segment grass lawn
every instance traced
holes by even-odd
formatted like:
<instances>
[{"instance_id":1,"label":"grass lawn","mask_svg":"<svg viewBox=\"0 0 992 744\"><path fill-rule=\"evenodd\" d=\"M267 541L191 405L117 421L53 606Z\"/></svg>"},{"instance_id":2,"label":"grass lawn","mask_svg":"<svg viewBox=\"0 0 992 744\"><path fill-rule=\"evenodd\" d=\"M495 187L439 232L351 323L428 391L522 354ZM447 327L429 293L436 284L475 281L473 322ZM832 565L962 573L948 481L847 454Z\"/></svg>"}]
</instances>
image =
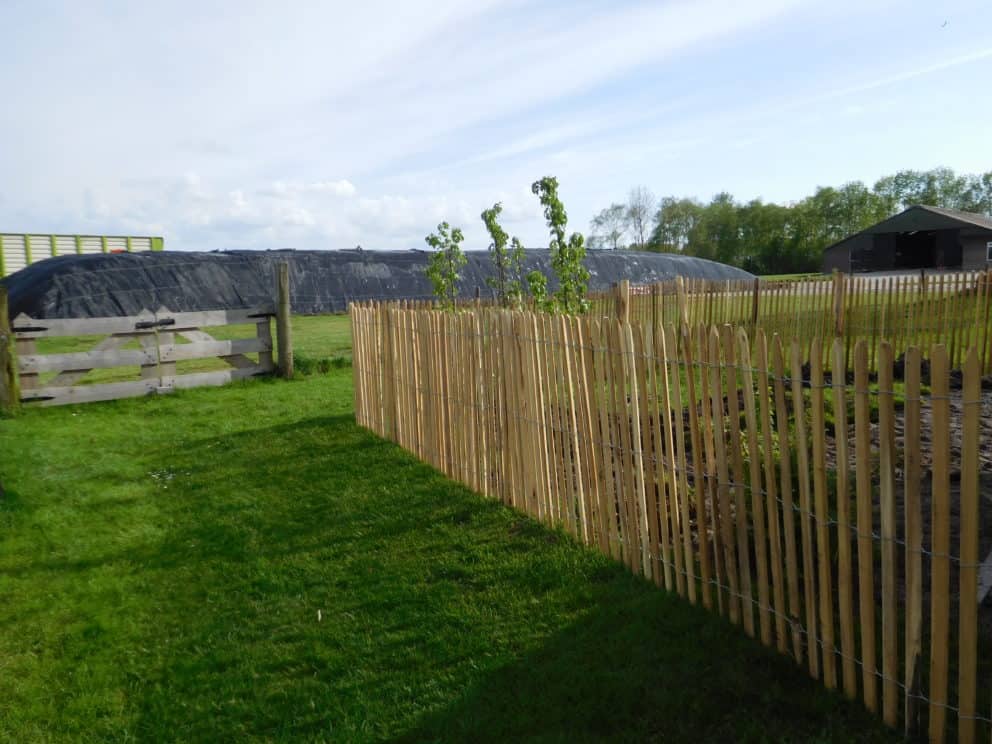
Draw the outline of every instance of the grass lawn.
<instances>
[{"instance_id":1,"label":"grass lawn","mask_svg":"<svg viewBox=\"0 0 992 744\"><path fill-rule=\"evenodd\" d=\"M794 281L812 278L823 278L824 274L817 272L810 272L808 273L801 273L762 275L759 277L763 280L768 281Z\"/></svg>"},{"instance_id":2,"label":"grass lawn","mask_svg":"<svg viewBox=\"0 0 992 744\"><path fill-rule=\"evenodd\" d=\"M336 369L298 381L260 380L154 398L28 411L16 419L0 420L0 702L0 741L645 741L895 741L880 723L720 619L666 594L562 535L455 485L398 448L354 426L350 369ZM313 356L329 356L324 342L315 342Z\"/></svg>"}]
</instances>

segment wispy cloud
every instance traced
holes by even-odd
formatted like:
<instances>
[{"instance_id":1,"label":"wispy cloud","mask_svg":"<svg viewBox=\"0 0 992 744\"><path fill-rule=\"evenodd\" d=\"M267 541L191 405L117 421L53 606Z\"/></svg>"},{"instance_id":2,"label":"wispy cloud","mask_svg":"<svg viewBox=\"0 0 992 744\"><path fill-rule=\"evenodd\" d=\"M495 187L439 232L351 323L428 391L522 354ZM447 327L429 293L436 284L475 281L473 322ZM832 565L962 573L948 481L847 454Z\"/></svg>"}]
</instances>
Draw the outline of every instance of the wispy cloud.
<instances>
[{"instance_id":1,"label":"wispy cloud","mask_svg":"<svg viewBox=\"0 0 992 744\"><path fill-rule=\"evenodd\" d=\"M992 59L992 46L963 55L957 55L941 61L921 66L913 66L903 71L876 78L865 82L825 91L806 97L802 97L781 106L781 110L800 108L815 104L836 100L896 85L947 70Z\"/></svg>"}]
</instances>

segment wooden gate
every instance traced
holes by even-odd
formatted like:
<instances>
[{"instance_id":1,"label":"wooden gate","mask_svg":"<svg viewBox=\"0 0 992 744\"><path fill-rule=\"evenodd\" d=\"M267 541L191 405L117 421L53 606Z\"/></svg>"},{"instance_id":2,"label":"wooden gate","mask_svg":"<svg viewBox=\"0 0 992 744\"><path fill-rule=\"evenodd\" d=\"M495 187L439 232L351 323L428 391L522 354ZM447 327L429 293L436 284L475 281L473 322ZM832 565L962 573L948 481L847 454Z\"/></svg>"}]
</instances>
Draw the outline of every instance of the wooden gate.
<instances>
[{"instance_id":1,"label":"wooden gate","mask_svg":"<svg viewBox=\"0 0 992 744\"><path fill-rule=\"evenodd\" d=\"M135 316L80 319L37 319L21 314L11 323L17 354L17 366L20 382L20 401L23 405L46 406L107 400L170 392L176 389L218 385L275 371L270 321L276 310L270 305L246 309L174 313L163 307L156 312L144 311ZM92 336L105 336L89 350L57 353L38 353L37 342L40 338ZM79 384L92 370L138 366L140 379L89 384ZM237 324L255 324L253 337L229 340L218 340L202 329ZM227 369L177 374L177 361L218 358L230 365ZM258 354L257 361L244 355Z\"/></svg>"}]
</instances>

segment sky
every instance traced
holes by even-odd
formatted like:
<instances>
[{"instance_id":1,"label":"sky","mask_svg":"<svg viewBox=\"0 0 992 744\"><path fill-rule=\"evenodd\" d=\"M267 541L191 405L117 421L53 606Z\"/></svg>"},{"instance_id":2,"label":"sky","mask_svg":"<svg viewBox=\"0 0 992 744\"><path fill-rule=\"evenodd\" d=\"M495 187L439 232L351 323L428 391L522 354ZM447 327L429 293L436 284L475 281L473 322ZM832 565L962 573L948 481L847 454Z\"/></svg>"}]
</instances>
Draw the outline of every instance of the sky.
<instances>
[{"instance_id":1,"label":"sky","mask_svg":"<svg viewBox=\"0 0 992 744\"><path fill-rule=\"evenodd\" d=\"M6 29L0 76L5 111L0 118L0 232L162 235L168 250L263 249L424 249L424 238L442 219L464 228L466 249L484 249L488 242L479 214L498 200L504 204L503 227L530 247L547 247L547 231L530 184L544 175L556 175L573 230L586 232L593 214L641 184L657 195L709 197L726 190L742 200L795 201L821 186L873 180L900 169L947 166L966 173L992 170L992 3L987 0L730 0L503 2L488 0L269 2L101 2L0 0L0 28Z\"/></svg>"}]
</instances>

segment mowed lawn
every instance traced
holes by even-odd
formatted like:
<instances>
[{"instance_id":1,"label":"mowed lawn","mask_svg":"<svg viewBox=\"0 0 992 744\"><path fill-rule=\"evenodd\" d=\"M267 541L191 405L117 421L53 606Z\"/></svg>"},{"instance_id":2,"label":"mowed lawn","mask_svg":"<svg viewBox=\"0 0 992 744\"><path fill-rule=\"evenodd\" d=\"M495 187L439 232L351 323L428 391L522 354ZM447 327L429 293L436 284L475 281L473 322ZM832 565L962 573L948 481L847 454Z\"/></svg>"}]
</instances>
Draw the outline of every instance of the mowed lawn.
<instances>
[{"instance_id":1,"label":"mowed lawn","mask_svg":"<svg viewBox=\"0 0 992 744\"><path fill-rule=\"evenodd\" d=\"M335 369L297 381L261 380L161 397L32 411L0 423L0 741L724 741L879 741L896 739L861 708L827 692L786 659L766 650L721 619L685 604L562 535L448 481L404 452L353 425L351 369Z\"/></svg>"}]
</instances>

